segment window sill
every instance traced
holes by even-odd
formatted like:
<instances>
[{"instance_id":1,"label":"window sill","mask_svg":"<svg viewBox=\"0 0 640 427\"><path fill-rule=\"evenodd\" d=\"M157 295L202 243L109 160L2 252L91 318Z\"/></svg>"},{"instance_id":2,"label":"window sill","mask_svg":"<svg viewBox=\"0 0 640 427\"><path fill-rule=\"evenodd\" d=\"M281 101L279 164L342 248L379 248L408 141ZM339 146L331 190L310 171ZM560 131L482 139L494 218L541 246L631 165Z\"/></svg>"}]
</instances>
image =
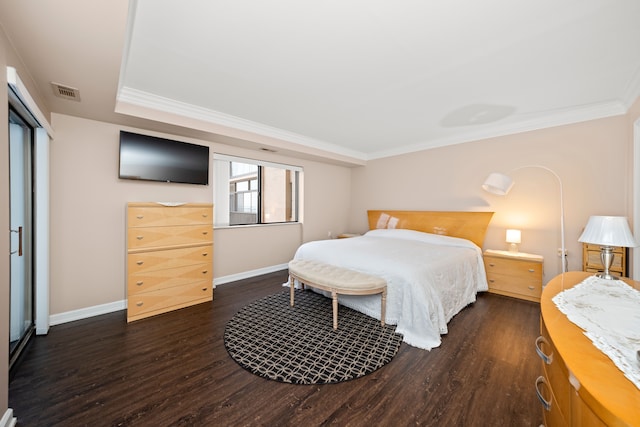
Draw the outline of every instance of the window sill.
<instances>
[{"instance_id":1,"label":"window sill","mask_svg":"<svg viewBox=\"0 0 640 427\"><path fill-rule=\"evenodd\" d=\"M231 225L214 225L214 230L219 229L229 229L248 228L263 227L286 226L302 225L302 222L283 222L279 223L255 224Z\"/></svg>"}]
</instances>

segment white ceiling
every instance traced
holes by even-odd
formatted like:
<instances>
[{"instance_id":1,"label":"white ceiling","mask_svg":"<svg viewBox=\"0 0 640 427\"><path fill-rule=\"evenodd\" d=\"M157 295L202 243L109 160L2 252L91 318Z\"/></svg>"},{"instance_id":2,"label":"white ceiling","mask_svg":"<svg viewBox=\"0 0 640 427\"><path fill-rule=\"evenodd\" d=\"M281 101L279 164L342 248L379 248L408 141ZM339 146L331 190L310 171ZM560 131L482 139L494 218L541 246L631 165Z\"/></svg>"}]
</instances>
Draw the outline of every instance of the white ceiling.
<instances>
[{"instance_id":1,"label":"white ceiling","mask_svg":"<svg viewBox=\"0 0 640 427\"><path fill-rule=\"evenodd\" d=\"M311 148L362 160L623 113L640 94L640 0L541 0L535 1L477 0L327 0L310 2L297 0L138 0L129 2L122 0L8 0L0 2L0 22L52 111L120 124L150 124L149 120L159 120L167 124L152 124L155 130L220 140L215 134L258 142L260 146L307 151ZM80 103L54 97L49 85L52 81L80 89Z\"/></svg>"}]
</instances>

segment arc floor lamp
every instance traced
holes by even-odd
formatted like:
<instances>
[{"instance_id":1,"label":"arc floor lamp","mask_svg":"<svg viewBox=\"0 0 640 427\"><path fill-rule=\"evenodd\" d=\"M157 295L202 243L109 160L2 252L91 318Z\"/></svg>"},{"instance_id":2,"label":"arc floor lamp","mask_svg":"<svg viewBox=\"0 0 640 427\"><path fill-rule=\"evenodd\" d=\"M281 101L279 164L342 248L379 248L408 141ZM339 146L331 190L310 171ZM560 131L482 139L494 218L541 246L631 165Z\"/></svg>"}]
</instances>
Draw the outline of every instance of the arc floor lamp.
<instances>
[{"instance_id":1,"label":"arc floor lamp","mask_svg":"<svg viewBox=\"0 0 640 427\"><path fill-rule=\"evenodd\" d=\"M526 165L513 169L510 173L527 168L535 168L544 170L552 174L557 179L559 184L560 204L560 217L561 239L562 269L563 273L567 271L566 264L565 234L564 215L563 190L562 182L558 174L546 166L536 165ZM508 175L497 172L492 172L486 179L482 187L486 191L497 195L504 196L510 191L514 184L513 179Z\"/></svg>"}]
</instances>

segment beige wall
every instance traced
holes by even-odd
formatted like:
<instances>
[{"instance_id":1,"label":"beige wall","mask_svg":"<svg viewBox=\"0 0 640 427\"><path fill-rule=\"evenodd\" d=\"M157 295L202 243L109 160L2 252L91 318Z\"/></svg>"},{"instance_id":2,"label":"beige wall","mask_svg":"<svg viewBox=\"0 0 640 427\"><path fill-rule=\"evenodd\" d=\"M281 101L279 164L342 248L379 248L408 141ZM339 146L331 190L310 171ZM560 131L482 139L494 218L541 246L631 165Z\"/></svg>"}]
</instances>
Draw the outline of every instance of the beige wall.
<instances>
[{"instance_id":1,"label":"beige wall","mask_svg":"<svg viewBox=\"0 0 640 427\"><path fill-rule=\"evenodd\" d=\"M304 225L276 225L214 230L214 275L215 279L286 264L302 241L326 238L328 231L345 232L349 206L351 170L347 168L300 160L203 141L188 139L53 113L52 120L57 135L51 146L51 315L126 299L125 276L125 206L128 201L176 201L213 202L212 186L141 182L118 179L118 155L119 133L121 129L167 137L210 146L212 151L295 165L304 167Z\"/></svg>"},{"instance_id":2,"label":"beige wall","mask_svg":"<svg viewBox=\"0 0 640 427\"><path fill-rule=\"evenodd\" d=\"M561 264L556 249L560 247L560 224L559 183L553 174L542 169L528 168L510 172L516 168L527 165L540 165L548 167L558 174L563 184L566 231L566 245L570 270L580 270L582 259L581 246L577 240L590 215L630 215L632 175L629 153L631 140L627 116L614 117L490 139L372 161L364 168L355 169L353 173L352 190L354 201L350 218L350 226L355 232L366 229L365 209L483 210L495 212L487 233L484 248L508 249L504 240L506 228L521 228L522 234L521 251L539 254L545 257L545 283L561 271ZM495 171L510 174L516 183L507 197L499 197L485 192L480 188L487 175Z\"/></svg>"}]
</instances>

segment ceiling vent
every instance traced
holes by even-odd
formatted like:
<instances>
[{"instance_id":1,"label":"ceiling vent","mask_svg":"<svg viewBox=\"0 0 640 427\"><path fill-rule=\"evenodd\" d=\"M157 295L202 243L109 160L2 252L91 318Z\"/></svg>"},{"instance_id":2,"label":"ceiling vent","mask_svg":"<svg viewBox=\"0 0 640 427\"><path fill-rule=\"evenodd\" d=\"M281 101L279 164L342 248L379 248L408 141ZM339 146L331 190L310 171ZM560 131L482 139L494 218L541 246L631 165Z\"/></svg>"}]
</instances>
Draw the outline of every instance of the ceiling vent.
<instances>
[{"instance_id":1,"label":"ceiling vent","mask_svg":"<svg viewBox=\"0 0 640 427\"><path fill-rule=\"evenodd\" d=\"M51 81L51 85L53 89L55 96L65 99L79 102L81 100L79 90L68 86L52 82Z\"/></svg>"}]
</instances>

